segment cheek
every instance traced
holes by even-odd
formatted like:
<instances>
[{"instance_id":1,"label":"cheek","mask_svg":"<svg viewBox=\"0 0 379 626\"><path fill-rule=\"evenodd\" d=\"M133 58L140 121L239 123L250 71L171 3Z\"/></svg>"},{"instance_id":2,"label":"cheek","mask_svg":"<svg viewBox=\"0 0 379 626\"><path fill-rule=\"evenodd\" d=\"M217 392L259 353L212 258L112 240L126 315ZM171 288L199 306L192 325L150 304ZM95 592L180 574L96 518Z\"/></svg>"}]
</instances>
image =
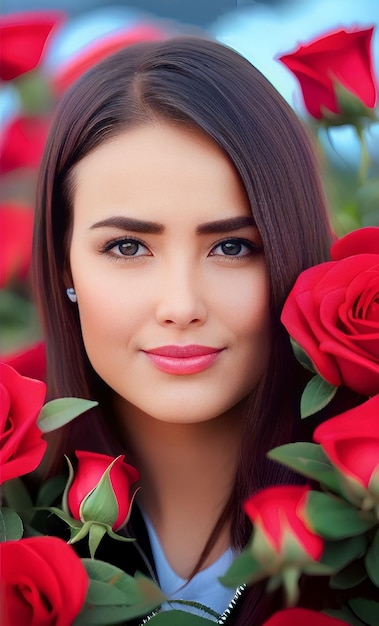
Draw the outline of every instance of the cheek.
<instances>
[{"instance_id":1,"label":"cheek","mask_svg":"<svg viewBox=\"0 0 379 626\"><path fill-rule=\"evenodd\" d=\"M122 289L119 285L115 286L108 280L97 280L92 278L88 280L75 279L75 287L78 299L78 305L83 340L90 360L92 355L101 355L101 358L105 358L104 349L111 346L127 344L137 330L147 309L144 294L141 290L137 292L133 289Z\"/></svg>"},{"instance_id":2,"label":"cheek","mask_svg":"<svg viewBox=\"0 0 379 626\"><path fill-rule=\"evenodd\" d=\"M262 339L266 340L270 333L270 306L269 283L265 266L263 265L255 269L254 273L248 273L244 276L239 277L231 283L225 293L229 294L224 304L225 313L236 334L242 338L247 339L262 334Z\"/></svg>"}]
</instances>

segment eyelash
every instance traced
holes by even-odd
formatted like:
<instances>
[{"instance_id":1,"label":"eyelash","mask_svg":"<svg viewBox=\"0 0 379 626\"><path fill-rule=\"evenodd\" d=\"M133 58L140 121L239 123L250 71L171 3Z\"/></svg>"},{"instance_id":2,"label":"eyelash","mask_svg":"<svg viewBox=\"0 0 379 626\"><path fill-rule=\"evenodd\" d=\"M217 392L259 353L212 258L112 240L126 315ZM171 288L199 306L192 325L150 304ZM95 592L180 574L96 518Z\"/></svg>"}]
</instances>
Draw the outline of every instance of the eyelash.
<instances>
[{"instance_id":1,"label":"eyelash","mask_svg":"<svg viewBox=\"0 0 379 626\"><path fill-rule=\"evenodd\" d=\"M224 259L236 261L245 259L258 254L262 252L262 247L248 240L241 238L229 237L220 241L213 246L209 254L211 256L218 256ZM148 247L143 242L136 238L132 237L125 237L120 239L110 241L100 249L100 253L105 254L117 261L132 261L144 256L151 256L150 254L146 255L145 253L128 255L118 254L112 250L126 244L134 243L148 251ZM247 253L242 255L238 254L234 255L222 254L216 254L214 251L221 246L226 244L234 244L246 247L247 249Z\"/></svg>"}]
</instances>

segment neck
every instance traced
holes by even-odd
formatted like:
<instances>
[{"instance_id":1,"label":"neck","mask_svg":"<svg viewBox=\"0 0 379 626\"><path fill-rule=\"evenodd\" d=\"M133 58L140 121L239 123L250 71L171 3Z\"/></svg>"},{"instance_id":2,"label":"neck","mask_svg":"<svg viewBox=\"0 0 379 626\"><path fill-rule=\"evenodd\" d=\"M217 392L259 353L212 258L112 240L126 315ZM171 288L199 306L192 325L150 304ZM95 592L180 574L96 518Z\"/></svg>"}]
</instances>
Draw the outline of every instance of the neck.
<instances>
[{"instance_id":1,"label":"neck","mask_svg":"<svg viewBox=\"0 0 379 626\"><path fill-rule=\"evenodd\" d=\"M123 438L127 441L128 457L141 473L141 489L139 493L139 503L150 519L160 539L168 560L179 575L186 578L195 565L230 495L235 477L240 441L241 406L227 413L205 422L187 424L163 422L141 412L134 407L117 406ZM230 544L230 528L225 528L218 539L204 566L216 559Z\"/></svg>"}]
</instances>

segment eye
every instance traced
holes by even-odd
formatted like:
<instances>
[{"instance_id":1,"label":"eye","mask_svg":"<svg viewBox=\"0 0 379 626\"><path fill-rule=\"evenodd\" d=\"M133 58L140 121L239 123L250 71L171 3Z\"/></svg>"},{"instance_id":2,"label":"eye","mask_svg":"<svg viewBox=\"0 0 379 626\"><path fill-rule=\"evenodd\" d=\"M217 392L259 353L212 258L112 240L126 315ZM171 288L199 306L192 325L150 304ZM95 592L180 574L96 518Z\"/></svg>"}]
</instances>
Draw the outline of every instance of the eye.
<instances>
[{"instance_id":1,"label":"eye","mask_svg":"<svg viewBox=\"0 0 379 626\"><path fill-rule=\"evenodd\" d=\"M246 257L259 252L262 250L257 245L250 241L238 238L233 238L231 239L227 239L222 241L212 248L210 255L214 256Z\"/></svg>"},{"instance_id":2,"label":"eye","mask_svg":"<svg viewBox=\"0 0 379 626\"><path fill-rule=\"evenodd\" d=\"M150 255L148 248L140 241L136 239L132 238L122 238L124 239L109 242L104 248L104 252L119 257L133 257L146 256Z\"/></svg>"}]
</instances>

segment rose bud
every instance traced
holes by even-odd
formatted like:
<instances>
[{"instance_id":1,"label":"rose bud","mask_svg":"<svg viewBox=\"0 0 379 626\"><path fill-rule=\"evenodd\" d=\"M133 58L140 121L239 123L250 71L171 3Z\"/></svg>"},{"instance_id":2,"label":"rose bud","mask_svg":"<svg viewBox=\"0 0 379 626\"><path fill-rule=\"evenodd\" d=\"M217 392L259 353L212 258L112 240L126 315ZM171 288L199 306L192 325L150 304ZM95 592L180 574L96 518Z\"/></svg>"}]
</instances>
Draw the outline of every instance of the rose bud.
<instances>
[{"instance_id":1,"label":"rose bud","mask_svg":"<svg viewBox=\"0 0 379 626\"><path fill-rule=\"evenodd\" d=\"M365 510L376 509L379 518L379 394L364 403L324 422L315 429L313 437L314 441L320 444L333 466L337 469L345 496L353 504Z\"/></svg>"},{"instance_id":2,"label":"rose bud","mask_svg":"<svg viewBox=\"0 0 379 626\"><path fill-rule=\"evenodd\" d=\"M134 467L124 462L124 454L115 458L107 455L85 451L76 451L78 462L74 477L66 488L67 507L74 519L84 522L98 522L109 526L116 531L125 525L129 518L133 500L137 490L132 488L139 478L139 473Z\"/></svg>"},{"instance_id":3,"label":"rose bud","mask_svg":"<svg viewBox=\"0 0 379 626\"><path fill-rule=\"evenodd\" d=\"M258 492L245 502L244 509L254 526L254 533L252 545L253 553L258 560L266 561L267 567L276 569L280 564L300 564L320 559L323 549L323 540L312 531L309 520L307 520L305 510L306 496L311 489L307 486L282 485L269 487Z\"/></svg>"},{"instance_id":4,"label":"rose bud","mask_svg":"<svg viewBox=\"0 0 379 626\"><path fill-rule=\"evenodd\" d=\"M373 27L365 29L340 30L318 38L305 45L301 45L298 49L291 53L283 55L279 59L295 76L298 80L303 94L304 104L310 115L317 119L324 119L331 125L337 125L345 123L354 123L354 118L364 116L373 117L371 109L375 106L376 98L376 86L373 67L373 57L371 46Z\"/></svg>"}]
</instances>

